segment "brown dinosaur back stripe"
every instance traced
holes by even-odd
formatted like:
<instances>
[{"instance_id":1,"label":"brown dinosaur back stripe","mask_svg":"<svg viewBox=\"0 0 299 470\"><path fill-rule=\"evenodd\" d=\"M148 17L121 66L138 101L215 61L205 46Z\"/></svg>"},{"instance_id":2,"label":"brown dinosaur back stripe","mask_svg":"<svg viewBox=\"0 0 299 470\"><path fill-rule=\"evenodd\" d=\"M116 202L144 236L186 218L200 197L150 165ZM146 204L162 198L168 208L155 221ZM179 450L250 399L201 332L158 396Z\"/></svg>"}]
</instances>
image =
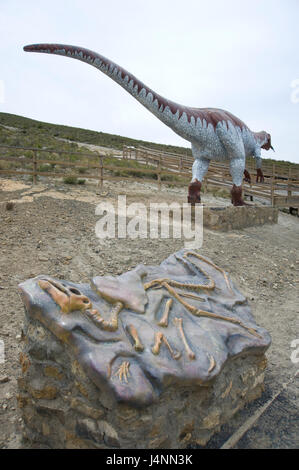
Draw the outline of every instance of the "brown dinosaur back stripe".
<instances>
[{"instance_id":1,"label":"brown dinosaur back stripe","mask_svg":"<svg viewBox=\"0 0 299 470\"><path fill-rule=\"evenodd\" d=\"M210 123L215 129L219 122L224 122L233 124L233 126L247 129L247 126L239 119L230 113L221 109L207 108L197 108L187 107L171 101L158 94L148 87L129 72L107 58L95 52L85 48L61 44L36 44L23 47L25 52L38 52L62 55L84 61L92 65L97 66L95 61L101 61L101 65L107 66L107 75L113 79L113 72L116 67L123 81L127 75L128 82L133 81L133 86L137 87L138 94L144 88L147 94L151 93L153 97L153 101L157 100L159 109L161 114L167 106L174 116L178 112L180 118L185 112L189 123L192 117L196 120L200 119L202 123L206 121L207 127Z\"/></svg>"}]
</instances>

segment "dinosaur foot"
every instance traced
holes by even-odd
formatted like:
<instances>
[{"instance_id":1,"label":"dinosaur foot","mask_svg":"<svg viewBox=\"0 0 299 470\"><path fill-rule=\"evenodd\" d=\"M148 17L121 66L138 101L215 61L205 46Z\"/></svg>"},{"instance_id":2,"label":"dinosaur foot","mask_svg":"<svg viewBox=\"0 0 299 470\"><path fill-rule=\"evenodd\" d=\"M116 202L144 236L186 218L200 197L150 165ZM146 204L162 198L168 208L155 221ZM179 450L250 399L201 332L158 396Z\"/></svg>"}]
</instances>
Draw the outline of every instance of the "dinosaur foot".
<instances>
[{"instance_id":1,"label":"dinosaur foot","mask_svg":"<svg viewBox=\"0 0 299 470\"><path fill-rule=\"evenodd\" d=\"M251 176L249 172L247 172L249 171L245 169L244 172L244 182L249 182L247 183L251 184Z\"/></svg>"},{"instance_id":2,"label":"dinosaur foot","mask_svg":"<svg viewBox=\"0 0 299 470\"><path fill-rule=\"evenodd\" d=\"M256 182L264 183L264 175L261 169L260 168L258 169L257 170Z\"/></svg>"},{"instance_id":3,"label":"dinosaur foot","mask_svg":"<svg viewBox=\"0 0 299 470\"><path fill-rule=\"evenodd\" d=\"M197 203L201 203L200 190L201 192L201 182L200 182L196 179L195 181L191 182L188 188L188 203L191 203L191 205L195 205Z\"/></svg>"},{"instance_id":4,"label":"dinosaur foot","mask_svg":"<svg viewBox=\"0 0 299 470\"><path fill-rule=\"evenodd\" d=\"M243 206L247 205L242 198L242 186L239 186L233 185L233 187L231 191L231 201L234 206Z\"/></svg>"}]
</instances>

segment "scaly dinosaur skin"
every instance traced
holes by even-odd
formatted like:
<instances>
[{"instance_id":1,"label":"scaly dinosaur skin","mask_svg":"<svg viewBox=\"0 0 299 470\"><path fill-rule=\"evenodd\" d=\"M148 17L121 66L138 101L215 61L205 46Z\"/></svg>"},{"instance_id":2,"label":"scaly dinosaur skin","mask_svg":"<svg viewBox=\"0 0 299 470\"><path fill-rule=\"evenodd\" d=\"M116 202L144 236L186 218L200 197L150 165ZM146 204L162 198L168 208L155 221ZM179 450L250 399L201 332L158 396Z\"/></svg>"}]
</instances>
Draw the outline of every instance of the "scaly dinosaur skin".
<instances>
[{"instance_id":1,"label":"scaly dinosaur skin","mask_svg":"<svg viewBox=\"0 0 299 470\"><path fill-rule=\"evenodd\" d=\"M252 131L239 119L229 112L219 109L186 107L166 99L152 90L127 71L103 56L87 49L70 45L54 44L36 44L23 47L25 51L55 54L77 59L87 63L97 68L115 81L165 124L177 134L191 143L193 156L195 160L192 169L192 180L189 189L188 202L194 204L200 201L200 185L207 171L211 160L221 161L230 160L230 170L233 182L232 201L233 205L244 205L242 198L242 181L245 168L246 157L255 156L257 163L258 175L262 182L261 159L261 148L268 150L272 147L270 134L264 131L257 133Z\"/></svg>"}]
</instances>

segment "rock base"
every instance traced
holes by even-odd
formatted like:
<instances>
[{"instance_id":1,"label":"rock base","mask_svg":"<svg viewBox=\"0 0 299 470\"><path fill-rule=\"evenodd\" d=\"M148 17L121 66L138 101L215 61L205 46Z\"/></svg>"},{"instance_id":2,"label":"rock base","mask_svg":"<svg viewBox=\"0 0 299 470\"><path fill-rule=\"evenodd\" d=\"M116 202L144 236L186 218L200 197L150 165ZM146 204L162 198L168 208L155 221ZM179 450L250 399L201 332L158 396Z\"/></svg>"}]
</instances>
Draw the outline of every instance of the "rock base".
<instances>
[{"instance_id":1,"label":"rock base","mask_svg":"<svg viewBox=\"0 0 299 470\"><path fill-rule=\"evenodd\" d=\"M252 355L246 354L227 360L219 375L209 382L196 384L182 383L174 387L166 384L157 402L145 407L136 407L116 401L113 396L93 383L67 347L37 321L25 319L25 329L24 352L19 356L23 374L19 379L19 391L18 400L25 426L25 436L33 447L57 448L95 448L106 449L123 448L134 449L185 448L190 445L205 445L214 433L220 430L221 425L232 419L235 413L247 403L259 397L263 390L264 371L266 367L266 359L264 353Z\"/></svg>"},{"instance_id":2,"label":"rock base","mask_svg":"<svg viewBox=\"0 0 299 470\"><path fill-rule=\"evenodd\" d=\"M205 228L222 231L228 231L253 226L258 226L268 224L276 224L278 220L278 209L273 207L248 205L249 206L244 206L236 207L232 206L226 207L211 207L203 206L203 223Z\"/></svg>"}]
</instances>

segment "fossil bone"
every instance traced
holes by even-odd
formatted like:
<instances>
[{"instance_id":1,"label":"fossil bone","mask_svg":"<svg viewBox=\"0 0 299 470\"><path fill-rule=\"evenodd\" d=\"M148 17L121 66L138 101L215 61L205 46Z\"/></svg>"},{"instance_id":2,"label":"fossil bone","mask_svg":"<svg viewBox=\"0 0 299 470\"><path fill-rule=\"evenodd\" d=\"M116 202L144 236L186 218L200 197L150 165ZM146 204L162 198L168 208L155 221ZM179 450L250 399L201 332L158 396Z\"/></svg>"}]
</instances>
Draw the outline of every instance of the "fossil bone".
<instances>
[{"instance_id":1,"label":"fossil bone","mask_svg":"<svg viewBox=\"0 0 299 470\"><path fill-rule=\"evenodd\" d=\"M225 271L221 268L213 263L207 259L203 257L197 253L191 251L187 251L189 252L184 253L184 258L186 258L186 260L189 256L193 256L206 263L211 266L218 271L221 272L224 278L228 288L232 293L232 289L227 275ZM197 267L190 259L189 260L193 265Z\"/></svg>"},{"instance_id":2,"label":"fossil bone","mask_svg":"<svg viewBox=\"0 0 299 470\"><path fill-rule=\"evenodd\" d=\"M57 281L42 279L38 281L38 285L46 292L51 296L54 301L61 309L62 313L71 313L72 311L79 310L83 311L91 308L92 304L88 298L80 293L77 289L71 287L67 288Z\"/></svg>"},{"instance_id":3,"label":"fossil bone","mask_svg":"<svg viewBox=\"0 0 299 470\"><path fill-rule=\"evenodd\" d=\"M120 366L114 375L114 376L118 376L118 377L121 383L122 382L124 377L125 382L128 383L128 378L130 375L129 371L130 363L129 361L124 361Z\"/></svg>"},{"instance_id":4,"label":"fossil bone","mask_svg":"<svg viewBox=\"0 0 299 470\"><path fill-rule=\"evenodd\" d=\"M171 298L167 300L163 314L162 318L161 319L158 324L159 326L163 327L167 327L168 325L168 323L169 313L173 303L173 299Z\"/></svg>"},{"instance_id":5,"label":"fossil bone","mask_svg":"<svg viewBox=\"0 0 299 470\"><path fill-rule=\"evenodd\" d=\"M183 328L183 319L181 318L176 318L178 317L174 318L174 322L178 327L181 338L185 348L187 354L190 360L194 360L196 358L195 354L191 349L187 341Z\"/></svg>"},{"instance_id":6,"label":"fossil bone","mask_svg":"<svg viewBox=\"0 0 299 470\"><path fill-rule=\"evenodd\" d=\"M182 299L182 294L177 292L177 290L173 287L178 287L190 289L196 289L211 290L215 288L215 283L207 273L198 267L209 280L209 285L199 284L188 284L175 281L165 278L155 279L145 284L143 288L147 289L163 287L190 312L193 316L201 316L226 321L238 325L247 330L251 334L261 339L261 337L254 328L249 327L239 320L231 317L220 315L197 308ZM188 252L184 254L185 258L192 255L205 262L213 267L223 274L226 284L232 293L232 290L229 281L225 272L220 268L204 258L200 255L194 252Z\"/></svg>"},{"instance_id":7,"label":"fossil bone","mask_svg":"<svg viewBox=\"0 0 299 470\"><path fill-rule=\"evenodd\" d=\"M127 329L134 341L134 348L137 352L141 352L145 349L144 348L143 344L142 344L137 331L134 325L129 325L128 324Z\"/></svg>"},{"instance_id":8,"label":"fossil bone","mask_svg":"<svg viewBox=\"0 0 299 470\"><path fill-rule=\"evenodd\" d=\"M195 294L188 293L179 291L176 292L182 297L184 297L199 301L204 301L205 299Z\"/></svg>"},{"instance_id":9,"label":"fossil bone","mask_svg":"<svg viewBox=\"0 0 299 470\"><path fill-rule=\"evenodd\" d=\"M208 355L210 363L208 371L208 373L212 372L216 366L216 362L213 356L212 355Z\"/></svg>"},{"instance_id":10,"label":"fossil bone","mask_svg":"<svg viewBox=\"0 0 299 470\"><path fill-rule=\"evenodd\" d=\"M121 302L117 302L112 308L110 312L110 318L109 320L105 320L97 309L89 310L85 312L89 318L95 322L100 328L106 331L115 332L118 328L118 316L123 307L123 305Z\"/></svg>"},{"instance_id":11,"label":"fossil bone","mask_svg":"<svg viewBox=\"0 0 299 470\"><path fill-rule=\"evenodd\" d=\"M170 345L166 337L163 333L159 332L156 332L155 335L154 345L152 348L152 352L154 355L158 355L160 353L160 349L163 341L169 350L173 359L177 360L181 357L181 353L179 352L174 352L174 351Z\"/></svg>"}]
</instances>

